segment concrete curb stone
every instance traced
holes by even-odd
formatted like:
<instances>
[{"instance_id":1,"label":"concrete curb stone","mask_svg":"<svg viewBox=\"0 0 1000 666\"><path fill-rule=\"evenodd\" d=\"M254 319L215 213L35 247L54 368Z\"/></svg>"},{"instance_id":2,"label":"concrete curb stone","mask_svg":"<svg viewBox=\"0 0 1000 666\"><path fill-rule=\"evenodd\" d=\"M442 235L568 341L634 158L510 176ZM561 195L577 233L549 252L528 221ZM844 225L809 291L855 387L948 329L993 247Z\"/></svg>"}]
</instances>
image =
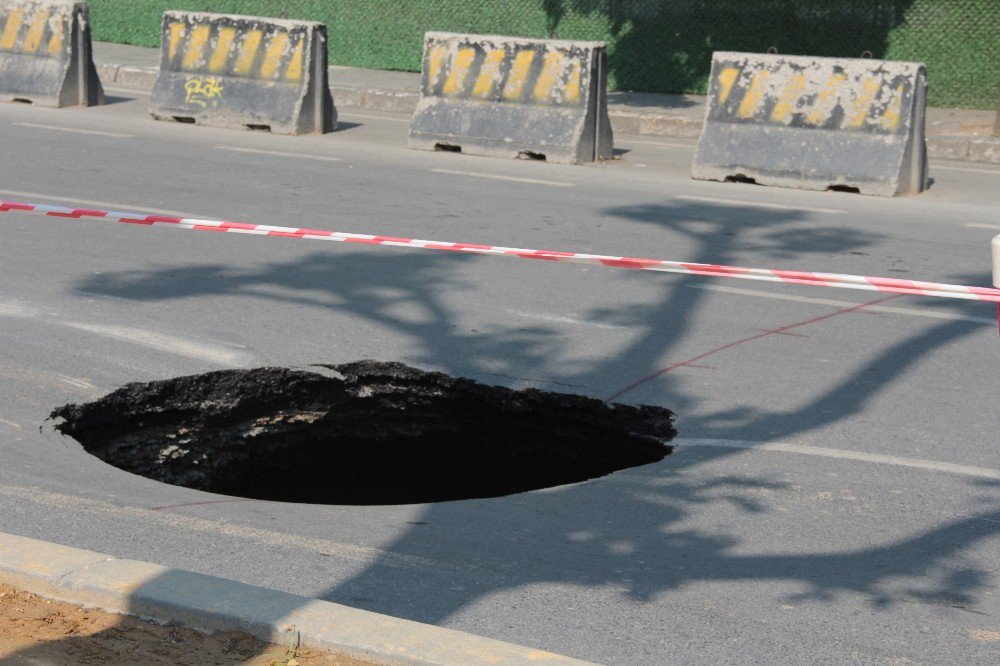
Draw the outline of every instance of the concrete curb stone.
<instances>
[{"instance_id":1,"label":"concrete curb stone","mask_svg":"<svg viewBox=\"0 0 1000 666\"><path fill-rule=\"evenodd\" d=\"M703 119L664 110L655 112L647 107L642 112L619 108L609 105L609 116L615 133L676 138L699 138L702 130ZM413 113L419 99L419 91L410 89L395 89L337 84L335 68L331 67L329 73L335 105L340 108L409 114ZM1000 164L1000 137L974 137L954 135L927 136L926 142L929 158L959 160L995 164ZM129 86L142 90L151 90L159 73L156 67L126 65L102 62L97 64L97 69L104 86L115 85Z\"/></svg>"},{"instance_id":2,"label":"concrete curb stone","mask_svg":"<svg viewBox=\"0 0 1000 666\"><path fill-rule=\"evenodd\" d=\"M202 574L131 560L122 560L103 554L0 532L0 581L51 599L211 631L243 631L263 640L283 644L292 628L300 633L302 645L380 664L466 664L470 663L556 665L565 666L589 663L556 654L460 632Z\"/></svg>"}]
</instances>

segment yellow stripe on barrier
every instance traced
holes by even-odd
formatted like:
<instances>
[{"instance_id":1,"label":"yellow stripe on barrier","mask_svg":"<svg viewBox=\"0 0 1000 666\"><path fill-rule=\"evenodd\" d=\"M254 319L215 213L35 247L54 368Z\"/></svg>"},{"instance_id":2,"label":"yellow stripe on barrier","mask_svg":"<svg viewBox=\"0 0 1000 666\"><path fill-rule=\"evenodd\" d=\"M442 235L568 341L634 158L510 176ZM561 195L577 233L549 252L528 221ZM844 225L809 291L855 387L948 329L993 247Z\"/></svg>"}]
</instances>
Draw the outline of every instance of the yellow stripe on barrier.
<instances>
[{"instance_id":1,"label":"yellow stripe on barrier","mask_svg":"<svg viewBox=\"0 0 1000 666\"><path fill-rule=\"evenodd\" d=\"M7 22L0 38L0 49L12 51L16 43L20 28L23 22L24 7L13 7L8 15Z\"/></svg>"},{"instance_id":2,"label":"yellow stripe on barrier","mask_svg":"<svg viewBox=\"0 0 1000 666\"><path fill-rule=\"evenodd\" d=\"M575 60L568 78L564 94L565 101L573 103L578 102L580 98L582 69L582 64L579 60Z\"/></svg>"},{"instance_id":3,"label":"yellow stripe on barrier","mask_svg":"<svg viewBox=\"0 0 1000 666\"><path fill-rule=\"evenodd\" d=\"M298 41L291 61L286 71L285 78L288 81L301 81L303 73L304 53L304 45L306 37L302 36Z\"/></svg>"},{"instance_id":4,"label":"yellow stripe on barrier","mask_svg":"<svg viewBox=\"0 0 1000 666\"><path fill-rule=\"evenodd\" d=\"M37 11L32 19L31 26L25 38L23 48L23 52L28 53L35 53L38 49L41 43L46 28L50 10L46 7Z\"/></svg>"},{"instance_id":5,"label":"yellow stripe on barrier","mask_svg":"<svg viewBox=\"0 0 1000 666\"><path fill-rule=\"evenodd\" d=\"M550 51L545 54L544 64L533 92L534 100L542 102L547 101L550 97L554 88L558 81L558 75L564 60L564 55L558 51Z\"/></svg>"},{"instance_id":6,"label":"yellow stripe on barrier","mask_svg":"<svg viewBox=\"0 0 1000 666\"><path fill-rule=\"evenodd\" d=\"M443 95L454 96L463 89L464 82L475 57L476 51L472 47L459 50L451 69L442 91Z\"/></svg>"},{"instance_id":7,"label":"yellow stripe on barrier","mask_svg":"<svg viewBox=\"0 0 1000 666\"><path fill-rule=\"evenodd\" d=\"M224 69L228 61L229 55L236 36L236 29L231 27L222 27L219 31L213 53L208 65L209 72L218 73Z\"/></svg>"},{"instance_id":8,"label":"yellow stripe on barrier","mask_svg":"<svg viewBox=\"0 0 1000 666\"><path fill-rule=\"evenodd\" d=\"M729 97L730 93L739 73L739 69L730 67L723 69L719 76L719 83L720 87L719 98L719 103L724 104Z\"/></svg>"},{"instance_id":9,"label":"yellow stripe on barrier","mask_svg":"<svg viewBox=\"0 0 1000 666\"><path fill-rule=\"evenodd\" d=\"M833 109L835 98L841 85L846 79L846 75L841 73L831 75L824 88L818 95L813 105L813 109L806 118L807 124L816 125L826 123L829 119Z\"/></svg>"},{"instance_id":10,"label":"yellow stripe on barrier","mask_svg":"<svg viewBox=\"0 0 1000 666\"><path fill-rule=\"evenodd\" d=\"M502 65L506 56L506 51L503 49L495 49L487 51L477 79L472 92L472 96L485 99L492 96L495 86L500 78Z\"/></svg>"},{"instance_id":11,"label":"yellow stripe on barrier","mask_svg":"<svg viewBox=\"0 0 1000 666\"><path fill-rule=\"evenodd\" d=\"M778 122L785 122L792 111L794 103L798 100L801 92L805 87L806 83L806 79L804 75L800 74L795 74L783 92L781 97L772 111L771 120Z\"/></svg>"},{"instance_id":12,"label":"yellow stripe on barrier","mask_svg":"<svg viewBox=\"0 0 1000 666\"><path fill-rule=\"evenodd\" d=\"M182 22L174 22L169 25L168 61L172 63L176 54L182 37L185 31L186 25Z\"/></svg>"},{"instance_id":13,"label":"yellow stripe on barrier","mask_svg":"<svg viewBox=\"0 0 1000 666\"><path fill-rule=\"evenodd\" d=\"M202 59L203 52L210 36L211 26L207 24L196 26L193 30L185 51L182 66L183 69L188 70L194 69Z\"/></svg>"},{"instance_id":14,"label":"yellow stripe on barrier","mask_svg":"<svg viewBox=\"0 0 1000 666\"><path fill-rule=\"evenodd\" d=\"M63 27L61 24L54 32L47 46L47 50L50 55L55 55L61 53L63 48Z\"/></svg>"},{"instance_id":15,"label":"yellow stripe on barrier","mask_svg":"<svg viewBox=\"0 0 1000 666\"><path fill-rule=\"evenodd\" d=\"M447 52L446 46L437 46L429 49L428 60L428 87L433 88L441 71Z\"/></svg>"},{"instance_id":16,"label":"yellow stripe on barrier","mask_svg":"<svg viewBox=\"0 0 1000 666\"><path fill-rule=\"evenodd\" d=\"M868 116L870 105L880 87L878 80L871 78L867 78L864 82L862 92L855 101L854 106L854 114L848 122L846 126L857 128L863 125Z\"/></svg>"},{"instance_id":17,"label":"yellow stripe on barrier","mask_svg":"<svg viewBox=\"0 0 1000 666\"><path fill-rule=\"evenodd\" d=\"M512 100L516 100L520 98L527 78L530 73L531 68L535 54L535 50L522 50L516 55L503 95L507 99Z\"/></svg>"},{"instance_id":18,"label":"yellow stripe on barrier","mask_svg":"<svg viewBox=\"0 0 1000 666\"><path fill-rule=\"evenodd\" d=\"M900 120L902 103L904 91L904 85L900 84L896 89L894 98L884 113L880 124L881 128L889 130L894 130L898 127Z\"/></svg>"},{"instance_id":19,"label":"yellow stripe on barrier","mask_svg":"<svg viewBox=\"0 0 1000 666\"><path fill-rule=\"evenodd\" d=\"M737 116L745 119L752 118L755 114L764 96L768 72L761 72L755 73L750 87L744 96L737 111Z\"/></svg>"},{"instance_id":20,"label":"yellow stripe on barrier","mask_svg":"<svg viewBox=\"0 0 1000 666\"><path fill-rule=\"evenodd\" d=\"M240 55L233 71L239 75L244 75L248 74L253 66L256 57L257 51L263 35L262 30L250 30L246 34L240 47Z\"/></svg>"},{"instance_id":21,"label":"yellow stripe on barrier","mask_svg":"<svg viewBox=\"0 0 1000 666\"><path fill-rule=\"evenodd\" d=\"M281 59L287 49L290 40L287 32L283 31L279 31L272 36L264 55L260 70L260 75L262 79L272 79L277 78L278 67Z\"/></svg>"}]
</instances>

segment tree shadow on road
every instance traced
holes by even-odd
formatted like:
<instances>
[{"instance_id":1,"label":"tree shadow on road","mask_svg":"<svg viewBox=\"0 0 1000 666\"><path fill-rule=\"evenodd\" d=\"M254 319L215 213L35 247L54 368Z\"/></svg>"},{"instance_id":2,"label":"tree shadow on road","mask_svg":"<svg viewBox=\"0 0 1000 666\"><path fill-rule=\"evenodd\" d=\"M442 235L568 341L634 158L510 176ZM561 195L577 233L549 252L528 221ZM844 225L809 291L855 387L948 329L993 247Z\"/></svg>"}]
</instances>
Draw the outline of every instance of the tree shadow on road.
<instances>
[{"instance_id":1,"label":"tree shadow on road","mask_svg":"<svg viewBox=\"0 0 1000 666\"><path fill-rule=\"evenodd\" d=\"M682 450L656 464L582 484L502 498L427 505L419 521L384 549L389 553L419 556L438 565L418 570L400 568L397 561L377 561L348 580L332 581L325 599L423 622L444 623L477 600L542 583L615 589L637 604L655 603L662 595L701 582L785 581L795 591L773 594L788 602L829 600L845 594L861 595L875 609L905 602L972 605L986 584L990 572L962 558L964 552L1000 532L1000 510L989 502L976 514L915 529L908 535L884 535L874 517L861 515L848 523L871 543L861 548L843 548L824 538L821 526L812 541L831 545L823 551L776 542L770 553L746 554L727 517L713 533L691 523L700 516L735 510L742 520L767 522L774 495L796 491L783 475L745 471L712 473L745 454L734 449ZM258 270L244 270L220 263L91 277L77 286L80 291L151 301L204 296L245 296L320 308L390 328L409 342L408 362L480 377L504 373L515 378L527 376L605 397L625 398L641 382L655 382L655 401L680 413L709 398L692 392L669 369L678 349L699 344L698 321L707 307L700 277L631 276L635 280L656 280L656 296L629 307L612 298L588 313L592 321L629 326L630 338L606 358L581 369L557 364L565 343L556 329L547 326L498 328L483 336L463 329L453 302L475 297L476 283L455 277L459 263L491 259L426 253L390 255L388 249L337 254L316 253ZM685 261L736 265L750 253L793 262L808 253L834 268L837 256L876 243L880 235L817 223L794 211L769 211L690 202L617 208L606 212L621 221L622 234L652 225L663 245L689 247ZM875 358L852 369L794 409L767 411L728 407L699 417L688 425L702 437L743 440L749 427L771 439L792 439L859 415L882 393L898 389L905 373L931 352L980 332L985 325L967 320L943 320L888 344ZM856 316L856 309L830 307L829 316ZM753 330L732 330L732 340L754 335ZM423 314L400 316L401 303Z\"/></svg>"}]
</instances>

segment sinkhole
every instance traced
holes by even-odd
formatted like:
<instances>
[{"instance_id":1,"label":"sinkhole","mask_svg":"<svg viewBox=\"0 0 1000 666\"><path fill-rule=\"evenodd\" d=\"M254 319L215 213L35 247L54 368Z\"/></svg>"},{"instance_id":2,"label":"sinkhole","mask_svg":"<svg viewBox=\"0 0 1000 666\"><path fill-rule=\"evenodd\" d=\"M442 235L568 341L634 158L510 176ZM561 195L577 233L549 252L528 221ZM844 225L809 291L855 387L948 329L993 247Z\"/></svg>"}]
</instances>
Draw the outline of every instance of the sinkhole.
<instances>
[{"instance_id":1,"label":"sinkhole","mask_svg":"<svg viewBox=\"0 0 1000 666\"><path fill-rule=\"evenodd\" d=\"M659 461L672 450L667 443L675 434L673 413L661 407L612 404L582 396L530 389L516 390L425 371L392 362L362 361L340 365L315 365L305 369L269 368L218 371L154 382L129 384L92 403L66 405L53 411L57 430L79 441L87 452L118 468L156 481L232 496L287 502L364 505L421 503L493 497L588 480L619 470Z\"/></svg>"}]
</instances>

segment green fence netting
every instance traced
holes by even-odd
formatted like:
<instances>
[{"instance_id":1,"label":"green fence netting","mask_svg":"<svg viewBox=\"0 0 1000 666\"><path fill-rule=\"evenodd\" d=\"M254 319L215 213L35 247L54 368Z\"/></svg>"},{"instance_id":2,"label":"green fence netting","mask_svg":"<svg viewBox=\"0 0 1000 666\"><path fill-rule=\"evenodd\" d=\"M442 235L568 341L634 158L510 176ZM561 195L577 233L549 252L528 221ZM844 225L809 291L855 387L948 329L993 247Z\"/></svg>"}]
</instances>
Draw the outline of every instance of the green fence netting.
<instances>
[{"instance_id":1,"label":"green fence netting","mask_svg":"<svg viewBox=\"0 0 1000 666\"><path fill-rule=\"evenodd\" d=\"M431 30L606 41L609 45L609 84L613 89L677 93L704 93L713 50L764 51L772 48L783 54L858 57L865 53L877 58L922 61L928 66L930 105L993 109L1000 96L1000 0L295 0L90 0L95 39L148 46L158 46L160 16L165 9L210 11L323 21L329 27L331 63L351 66L419 72L423 32Z\"/></svg>"}]
</instances>

